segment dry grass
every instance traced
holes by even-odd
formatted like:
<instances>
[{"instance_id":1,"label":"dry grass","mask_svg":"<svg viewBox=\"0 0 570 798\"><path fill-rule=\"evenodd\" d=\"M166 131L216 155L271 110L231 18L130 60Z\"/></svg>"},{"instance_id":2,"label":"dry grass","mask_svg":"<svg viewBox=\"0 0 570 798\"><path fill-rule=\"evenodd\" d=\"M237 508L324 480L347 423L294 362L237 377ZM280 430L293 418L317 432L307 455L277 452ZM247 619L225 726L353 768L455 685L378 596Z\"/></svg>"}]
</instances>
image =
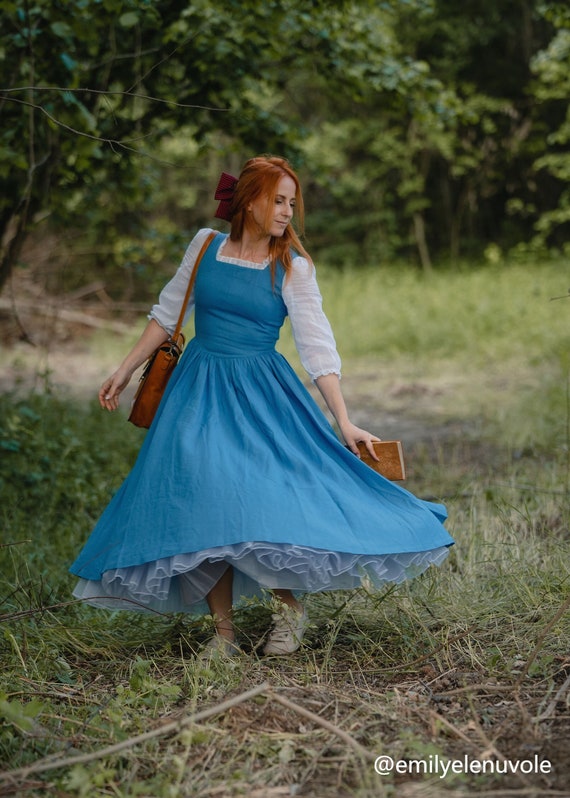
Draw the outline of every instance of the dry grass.
<instances>
[{"instance_id":1,"label":"dry grass","mask_svg":"<svg viewBox=\"0 0 570 798\"><path fill-rule=\"evenodd\" d=\"M570 687L568 561L568 528L555 497L545 490L534 495L493 488L483 473L470 493L448 501L458 544L447 564L409 584L376 595L361 591L313 596L309 603L313 623L302 650L291 658L262 658L257 651L269 622L270 606L254 603L238 613L243 655L202 667L194 656L209 632L208 621L106 614L73 604L37 612L35 596L27 595L31 610L4 616L6 658L3 745L5 757L0 794L191 796L303 796L310 798L367 796L567 795ZM381 754L400 760L446 761L450 759L550 760L552 774L469 775L407 773L379 776L373 762ZM20 585L20 601L28 588Z\"/></svg>"},{"instance_id":2,"label":"dry grass","mask_svg":"<svg viewBox=\"0 0 570 798\"><path fill-rule=\"evenodd\" d=\"M449 528L458 542L445 564L410 583L381 593L322 594L308 599L312 624L302 649L291 658L262 658L258 648L270 621L270 606L254 602L237 613L243 654L202 667L194 655L211 632L208 619L104 613L71 601L66 567L133 458L141 437L120 418L102 417L96 410L52 397L2 398L0 482L2 538L0 548L0 796L145 796L149 798L281 798L425 798L481 796L570 796L570 699L570 469L564 345L568 335L558 319L524 304L537 280L510 269L486 302L482 277L453 276L446 302L444 278L416 289L404 274L400 294L393 274L381 306L385 314L408 298L417 304L414 325L432 325L425 339L414 336L415 353L398 351L406 330L392 328L385 352L353 353L343 384L356 420L383 434L394 431L404 438L410 469L409 488L420 496L444 498L450 512ZM491 758L496 762L551 761L552 773L421 773L418 765L467 758L471 761ZM468 294L482 353L475 358L468 318L455 313L455 329L464 324L457 348L428 357L442 314ZM376 774L373 762L382 754L411 764L409 773ZM555 271L541 271L540 298L554 294ZM339 342L349 333L352 315L334 321ZM371 295L378 275L360 275L360 289ZM381 322L373 315L366 320L372 339L381 334ZM499 307L518 291L502 323L495 319ZM515 317L525 311L525 325L516 333ZM333 301L335 284L324 285Z\"/></svg>"}]
</instances>

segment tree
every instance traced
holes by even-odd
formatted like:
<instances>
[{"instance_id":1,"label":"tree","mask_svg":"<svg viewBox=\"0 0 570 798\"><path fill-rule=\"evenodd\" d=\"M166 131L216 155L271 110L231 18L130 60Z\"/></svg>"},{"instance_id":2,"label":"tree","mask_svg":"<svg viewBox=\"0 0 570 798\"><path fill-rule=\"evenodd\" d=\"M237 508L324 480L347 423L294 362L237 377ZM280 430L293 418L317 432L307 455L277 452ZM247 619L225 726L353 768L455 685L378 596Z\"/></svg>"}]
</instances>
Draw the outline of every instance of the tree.
<instances>
[{"instance_id":1,"label":"tree","mask_svg":"<svg viewBox=\"0 0 570 798\"><path fill-rule=\"evenodd\" d=\"M558 116L559 126L546 132L547 150L534 161L534 167L538 174L549 176L554 202L541 203L541 213L535 224L534 244L543 248L553 244L569 249L570 214L570 106L567 101L570 96L570 9L563 3L545 3L542 10L544 15L555 27L556 33L547 46L532 58L531 67L535 79L532 84L532 95L541 110L548 109L550 118ZM513 210L525 211L525 205L518 203Z\"/></svg>"},{"instance_id":2,"label":"tree","mask_svg":"<svg viewBox=\"0 0 570 798\"><path fill-rule=\"evenodd\" d=\"M285 118L267 111L266 99L283 85L282 70L287 64L314 57L324 39L319 28L326 3L314 2L308 6L300 0L239 0L195 0L192 4L171 0L158 3L147 0L26 0L19 2L0 0L4 84L0 91L2 130L0 137L0 288L11 271L30 226L48 213L52 227L86 226L100 243L117 225L126 230L135 225L152 189L141 166L141 156L152 159L161 140L189 124L198 142L212 129L223 131L254 149L292 151L294 135ZM317 40L317 46L299 49L299 38ZM335 13L343 13L341 1Z\"/></svg>"},{"instance_id":3,"label":"tree","mask_svg":"<svg viewBox=\"0 0 570 798\"><path fill-rule=\"evenodd\" d=\"M543 15L539 0L472 0L459 4L451 0L413 1L381 4L365 18L372 34L386 41L384 61L377 61L378 77L364 73L369 64L362 56L360 93L335 95L303 145L318 165L317 173L333 171L333 178L324 178L322 232L331 229L327 203L342 219L329 243L331 255L379 261L414 252L424 269L429 269L433 254L456 261L461 254L479 255L491 241L506 249L529 238L529 233L553 194L565 203L566 159L559 149L567 134L561 125L561 97L567 97L567 55L558 38L553 39L553 20ZM548 57L551 78L548 88L542 80L542 94L550 97L549 104L531 90L536 53L549 53L552 45L557 58ZM549 225L566 213L562 203L552 216L543 216L541 225ZM545 138L545 129L558 129L557 137ZM526 218L513 214L518 207L525 208ZM361 246L345 244L347 235Z\"/></svg>"},{"instance_id":4,"label":"tree","mask_svg":"<svg viewBox=\"0 0 570 798\"><path fill-rule=\"evenodd\" d=\"M491 241L505 248L526 239L535 222L544 243L560 244L568 218L568 30L566 5L540 0L395 0L211 0L17 0L0 0L0 60L3 76L0 93L0 289L9 274L28 231L48 217L51 230L79 229L88 238L103 269L139 258L135 242L142 239L142 224L158 203L170 202L167 184L189 180L217 158L210 142L223 143L225 157L272 151L288 155L299 169L306 165L313 246L334 262L357 258L368 261L414 254L426 270L435 257L479 253ZM176 172L160 161L174 159ZM196 156L189 167L188 149Z\"/></svg>"}]
</instances>

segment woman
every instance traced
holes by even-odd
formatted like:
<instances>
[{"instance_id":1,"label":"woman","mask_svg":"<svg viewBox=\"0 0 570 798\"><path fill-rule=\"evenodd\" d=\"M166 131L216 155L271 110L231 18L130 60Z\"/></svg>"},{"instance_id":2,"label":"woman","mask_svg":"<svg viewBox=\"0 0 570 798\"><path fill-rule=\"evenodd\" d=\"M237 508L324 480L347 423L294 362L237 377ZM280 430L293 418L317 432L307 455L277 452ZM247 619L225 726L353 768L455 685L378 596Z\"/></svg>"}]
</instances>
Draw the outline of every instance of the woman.
<instances>
[{"instance_id":1,"label":"woman","mask_svg":"<svg viewBox=\"0 0 570 798\"><path fill-rule=\"evenodd\" d=\"M284 158L260 157L247 161L238 180L223 175L216 197L222 199L216 215L231 221L231 234L217 234L202 257L188 311L195 310L195 334L172 377L134 467L107 508L71 570L80 578L74 594L98 606L169 611L212 612L216 631L205 652L230 654L237 650L231 609L240 598L269 590L278 598L273 627L263 651L267 654L290 654L300 646L307 619L298 594L329 590L398 582L442 561L453 541L444 528L445 507L423 501L377 474L358 459L357 442L364 442L373 456L373 435L350 422L340 386L340 362L331 328L324 314L313 265L291 224L295 213L302 229L303 203L298 177ZM99 396L101 407L114 411L133 373L173 331L196 256L210 231L201 229L190 244L175 276L164 288L141 337L113 375L103 383ZM336 421L346 448L275 346L285 316L289 316L302 364L315 382Z\"/></svg>"}]
</instances>

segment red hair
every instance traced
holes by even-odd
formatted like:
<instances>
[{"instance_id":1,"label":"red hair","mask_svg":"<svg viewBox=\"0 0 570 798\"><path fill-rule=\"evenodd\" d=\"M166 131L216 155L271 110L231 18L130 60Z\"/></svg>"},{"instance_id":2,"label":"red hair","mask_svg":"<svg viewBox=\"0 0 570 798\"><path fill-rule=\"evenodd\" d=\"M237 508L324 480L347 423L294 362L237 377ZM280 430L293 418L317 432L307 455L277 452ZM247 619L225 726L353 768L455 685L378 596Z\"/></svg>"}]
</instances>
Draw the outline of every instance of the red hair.
<instances>
[{"instance_id":1,"label":"red hair","mask_svg":"<svg viewBox=\"0 0 570 798\"><path fill-rule=\"evenodd\" d=\"M295 185L295 215L298 229L302 235L304 227L304 208L300 180L286 159L278 157L261 156L250 159L246 162L241 172L236 185L231 206L231 225L230 240L235 241L241 240L247 220L247 208L250 203L265 195L268 199L267 213L265 223L269 227L274 210L273 206L277 192L278 183L285 176L291 177ZM283 236L270 238L269 250L272 280L274 280L278 261L282 262L286 277L292 266L291 248L311 262L310 257L302 245L299 237L290 223L286 228Z\"/></svg>"}]
</instances>

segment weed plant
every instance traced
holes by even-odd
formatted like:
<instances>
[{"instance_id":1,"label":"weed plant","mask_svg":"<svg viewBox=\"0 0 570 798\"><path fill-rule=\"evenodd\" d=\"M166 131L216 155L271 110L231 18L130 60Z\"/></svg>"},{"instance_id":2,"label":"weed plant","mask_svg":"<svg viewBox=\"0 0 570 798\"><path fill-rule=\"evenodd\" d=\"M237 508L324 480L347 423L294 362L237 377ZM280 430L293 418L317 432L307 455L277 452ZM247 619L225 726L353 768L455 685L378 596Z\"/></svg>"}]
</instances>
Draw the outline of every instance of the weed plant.
<instances>
[{"instance_id":1,"label":"weed plant","mask_svg":"<svg viewBox=\"0 0 570 798\"><path fill-rule=\"evenodd\" d=\"M378 592L367 590L315 595L308 600L312 624L303 648L291 658L262 658L258 646L270 622L271 602L249 602L236 613L244 653L234 660L200 665L194 654L211 632L210 619L99 611L72 600L68 568L103 508L134 461L144 433L125 423L124 415L103 415L96 405L49 393L0 397L0 621L0 794L24 796L213 796L344 798L495 795L568 796L570 662L567 655L570 630L568 404L568 300L549 301L564 291L559 267L516 267L434 275L430 280L388 270L338 274L324 270L320 280L326 307L347 365L344 380L354 399L363 401L362 376L373 371L386 398L392 383L437 386L438 414L429 416L429 405L405 407L436 425L429 446L421 439L409 449L411 491L444 499L450 511L449 527L457 542L445 564L408 583ZM550 761L551 773L455 773L419 772L376 774L373 761L382 754L405 763L442 760ZM228 697L236 700L230 709L214 712ZM291 340L285 335L281 349L291 355ZM261 691L247 700L240 698L253 687Z\"/></svg>"}]
</instances>

